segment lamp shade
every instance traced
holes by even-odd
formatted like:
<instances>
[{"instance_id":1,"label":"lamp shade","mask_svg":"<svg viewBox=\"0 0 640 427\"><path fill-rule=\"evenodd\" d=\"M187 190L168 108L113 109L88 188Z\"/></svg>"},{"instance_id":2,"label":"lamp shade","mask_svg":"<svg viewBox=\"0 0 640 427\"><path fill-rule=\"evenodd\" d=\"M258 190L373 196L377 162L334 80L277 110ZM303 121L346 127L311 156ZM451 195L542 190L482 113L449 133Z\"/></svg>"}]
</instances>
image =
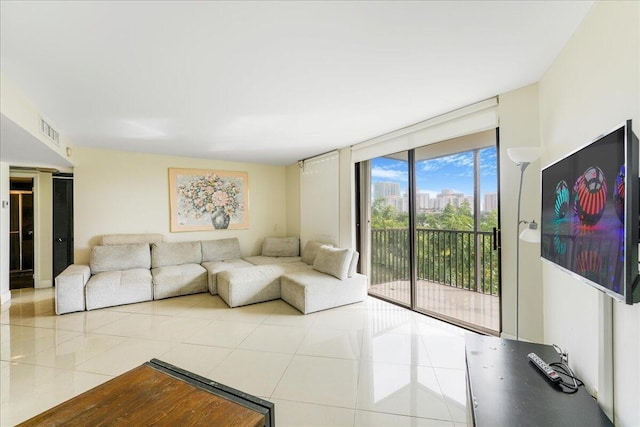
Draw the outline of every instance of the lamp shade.
<instances>
[{"instance_id":1,"label":"lamp shade","mask_svg":"<svg viewBox=\"0 0 640 427\"><path fill-rule=\"evenodd\" d=\"M537 147L515 147L513 148L509 148L507 151L509 157L513 162L517 164L526 163L530 163L534 161L540 157L541 153L541 149Z\"/></svg>"},{"instance_id":2,"label":"lamp shade","mask_svg":"<svg viewBox=\"0 0 640 427\"><path fill-rule=\"evenodd\" d=\"M533 228L527 227L520 233L519 238L524 241L532 243L539 243L541 240L540 230L536 227L537 228Z\"/></svg>"}]
</instances>

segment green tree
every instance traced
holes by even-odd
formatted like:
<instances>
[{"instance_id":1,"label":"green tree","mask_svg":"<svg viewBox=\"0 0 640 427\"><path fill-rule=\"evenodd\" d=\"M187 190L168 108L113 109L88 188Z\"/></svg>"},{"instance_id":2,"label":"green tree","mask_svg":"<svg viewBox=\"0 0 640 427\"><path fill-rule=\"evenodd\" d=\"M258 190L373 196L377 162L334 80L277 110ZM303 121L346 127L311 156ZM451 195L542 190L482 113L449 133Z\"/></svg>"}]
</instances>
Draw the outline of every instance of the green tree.
<instances>
[{"instance_id":1,"label":"green tree","mask_svg":"<svg viewBox=\"0 0 640 427\"><path fill-rule=\"evenodd\" d=\"M473 230L474 220L469 203L465 201L462 205L456 208L454 205L449 203L439 215L439 225L438 229L469 231Z\"/></svg>"},{"instance_id":2,"label":"green tree","mask_svg":"<svg viewBox=\"0 0 640 427\"><path fill-rule=\"evenodd\" d=\"M439 283L497 294L497 251L492 250L491 240L481 236L477 236L479 240L475 243L473 230L474 226L474 217L468 202L464 202L459 207L449 204L440 212L419 213L416 218L416 227L424 232L418 232L416 246L419 278ZM372 206L372 219L371 226L374 231L372 243L372 265L375 266L372 275L372 283L380 283L408 279L408 214L397 211L394 206L387 205L385 199L376 199ZM480 219L480 231L491 231L497 224L497 211L483 213ZM480 249L481 265L492 267L482 269L476 284L475 266L477 249ZM440 232L432 230L444 230Z\"/></svg>"},{"instance_id":3,"label":"green tree","mask_svg":"<svg viewBox=\"0 0 640 427\"><path fill-rule=\"evenodd\" d=\"M408 214L398 213L394 206L387 205L384 198L379 198L374 201L371 211L371 229L383 229L406 228L408 225Z\"/></svg>"},{"instance_id":4,"label":"green tree","mask_svg":"<svg viewBox=\"0 0 640 427\"><path fill-rule=\"evenodd\" d=\"M480 231L492 231L495 226L497 229L497 209L489 212L484 212L481 217L480 226Z\"/></svg>"}]
</instances>

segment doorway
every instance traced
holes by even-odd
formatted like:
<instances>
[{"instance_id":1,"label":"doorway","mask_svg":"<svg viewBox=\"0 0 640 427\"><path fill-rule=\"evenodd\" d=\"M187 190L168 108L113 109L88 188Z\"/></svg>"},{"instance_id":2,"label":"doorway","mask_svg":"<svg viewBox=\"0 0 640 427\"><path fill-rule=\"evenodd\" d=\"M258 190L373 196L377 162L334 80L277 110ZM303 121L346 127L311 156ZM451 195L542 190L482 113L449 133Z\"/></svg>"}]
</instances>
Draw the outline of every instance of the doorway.
<instances>
[{"instance_id":1,"label":"doorway","mask_svg":"<svg viewBox=\"0 0 640 427\"><path fill-rule=\"evenodd\" d=\"M33 179L29 178L10 178L10 290L34 287L34 212Z\"/></svg>"},{"instance_id":2,"label":"doorway","mask_svg":"<svg viewBox=\"0 0 640 427\"><path fill-rule=\"evenodd\" d=\"M499 217L498 194L498 133L495 129L368 160L359 165L361 192L369 192L368 200L360 199L362 217L359 222L369 226L359 234L364 241L358 249L367 256L371 295L474 330L496 335L501 332L500 309L500 259L497 235Z\"/></svg>"}]
</instances>

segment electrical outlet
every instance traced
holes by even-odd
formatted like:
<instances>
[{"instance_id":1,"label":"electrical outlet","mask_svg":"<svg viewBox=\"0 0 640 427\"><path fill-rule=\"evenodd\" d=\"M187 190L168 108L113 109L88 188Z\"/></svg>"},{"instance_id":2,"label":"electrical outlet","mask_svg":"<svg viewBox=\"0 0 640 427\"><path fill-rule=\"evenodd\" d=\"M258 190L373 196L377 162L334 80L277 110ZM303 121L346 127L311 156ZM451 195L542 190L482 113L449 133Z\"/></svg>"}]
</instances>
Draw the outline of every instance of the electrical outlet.
<instances>
[{"instance_id":1,"label":"electrical outlet","mask_svg":"<svg viewBox=\"0 0 640 427\"><path fill-rule=\"evenodd\" d=\"M2 208L8 208L9 204L9 202L5 200L4 201L3 199L1 204Z\"/></svg>"}]
</instances>

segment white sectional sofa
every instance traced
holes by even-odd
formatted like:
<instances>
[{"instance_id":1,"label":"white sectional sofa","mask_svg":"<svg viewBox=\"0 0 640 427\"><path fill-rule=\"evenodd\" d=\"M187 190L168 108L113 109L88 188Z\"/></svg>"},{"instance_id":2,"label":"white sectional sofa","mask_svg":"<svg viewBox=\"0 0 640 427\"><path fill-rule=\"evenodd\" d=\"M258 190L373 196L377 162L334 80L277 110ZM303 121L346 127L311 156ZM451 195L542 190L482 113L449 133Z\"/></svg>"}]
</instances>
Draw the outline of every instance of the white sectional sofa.
<instances>
[{"instance_id":1,"label":"white sectional sofa","mask_svg":"<svg viewBox=\"0 0 640 427\"><path fill-rule=\"evenodd\" d=\"M258 260L258 265L250 268L231 269L218 274L218 294L230 307L234 307L281 298L304 314L362 301L366 298L368 284L367 277L356 273L357 262L359 257L358 253L350 249L339 249L317 242L311 241L306 244L301 257L294 256L293 251L264 251L265 247L276 245L278 239L266 238L262 256L244 258L252 262ZM264 253L282 255L276 258Z\"/></svg>"},{"instance_id":2,"label":"white sectional sofa","mask_svg":"<svg viewBox=\"0 0 640 427\"><path fill-rule=\"evenodd\" d=\"M305 314L315 311L365 300L367 292L367 278L355 272L359 254L351 249L335 249L317 242L308 242L300 257L299 238L265 238L261 255L242 259L237 238L202 241L178 242L162 242L162 236L155 234L102 236L102 244L92 248L89 265L71 265L56 277L55 301L57 314L87 310L209 291L213 295L219 295L230 307L234 307L281 298Z\"/></svg>"},{"instance_id":3,"label":"white sectional sofa","mask_svg":"<svg viewBox=\"0 0 640 427\"><path fill-rule=\"evenodd\" d=\"M313 263L313 268L285 274L281 277L281 298L304 314L315 312L335 307L363 301L367 297L368 282L367 277L356 272L359 253L349 249L337 249L325 247L320 247Z\"/></svg>"}]
</instances>

